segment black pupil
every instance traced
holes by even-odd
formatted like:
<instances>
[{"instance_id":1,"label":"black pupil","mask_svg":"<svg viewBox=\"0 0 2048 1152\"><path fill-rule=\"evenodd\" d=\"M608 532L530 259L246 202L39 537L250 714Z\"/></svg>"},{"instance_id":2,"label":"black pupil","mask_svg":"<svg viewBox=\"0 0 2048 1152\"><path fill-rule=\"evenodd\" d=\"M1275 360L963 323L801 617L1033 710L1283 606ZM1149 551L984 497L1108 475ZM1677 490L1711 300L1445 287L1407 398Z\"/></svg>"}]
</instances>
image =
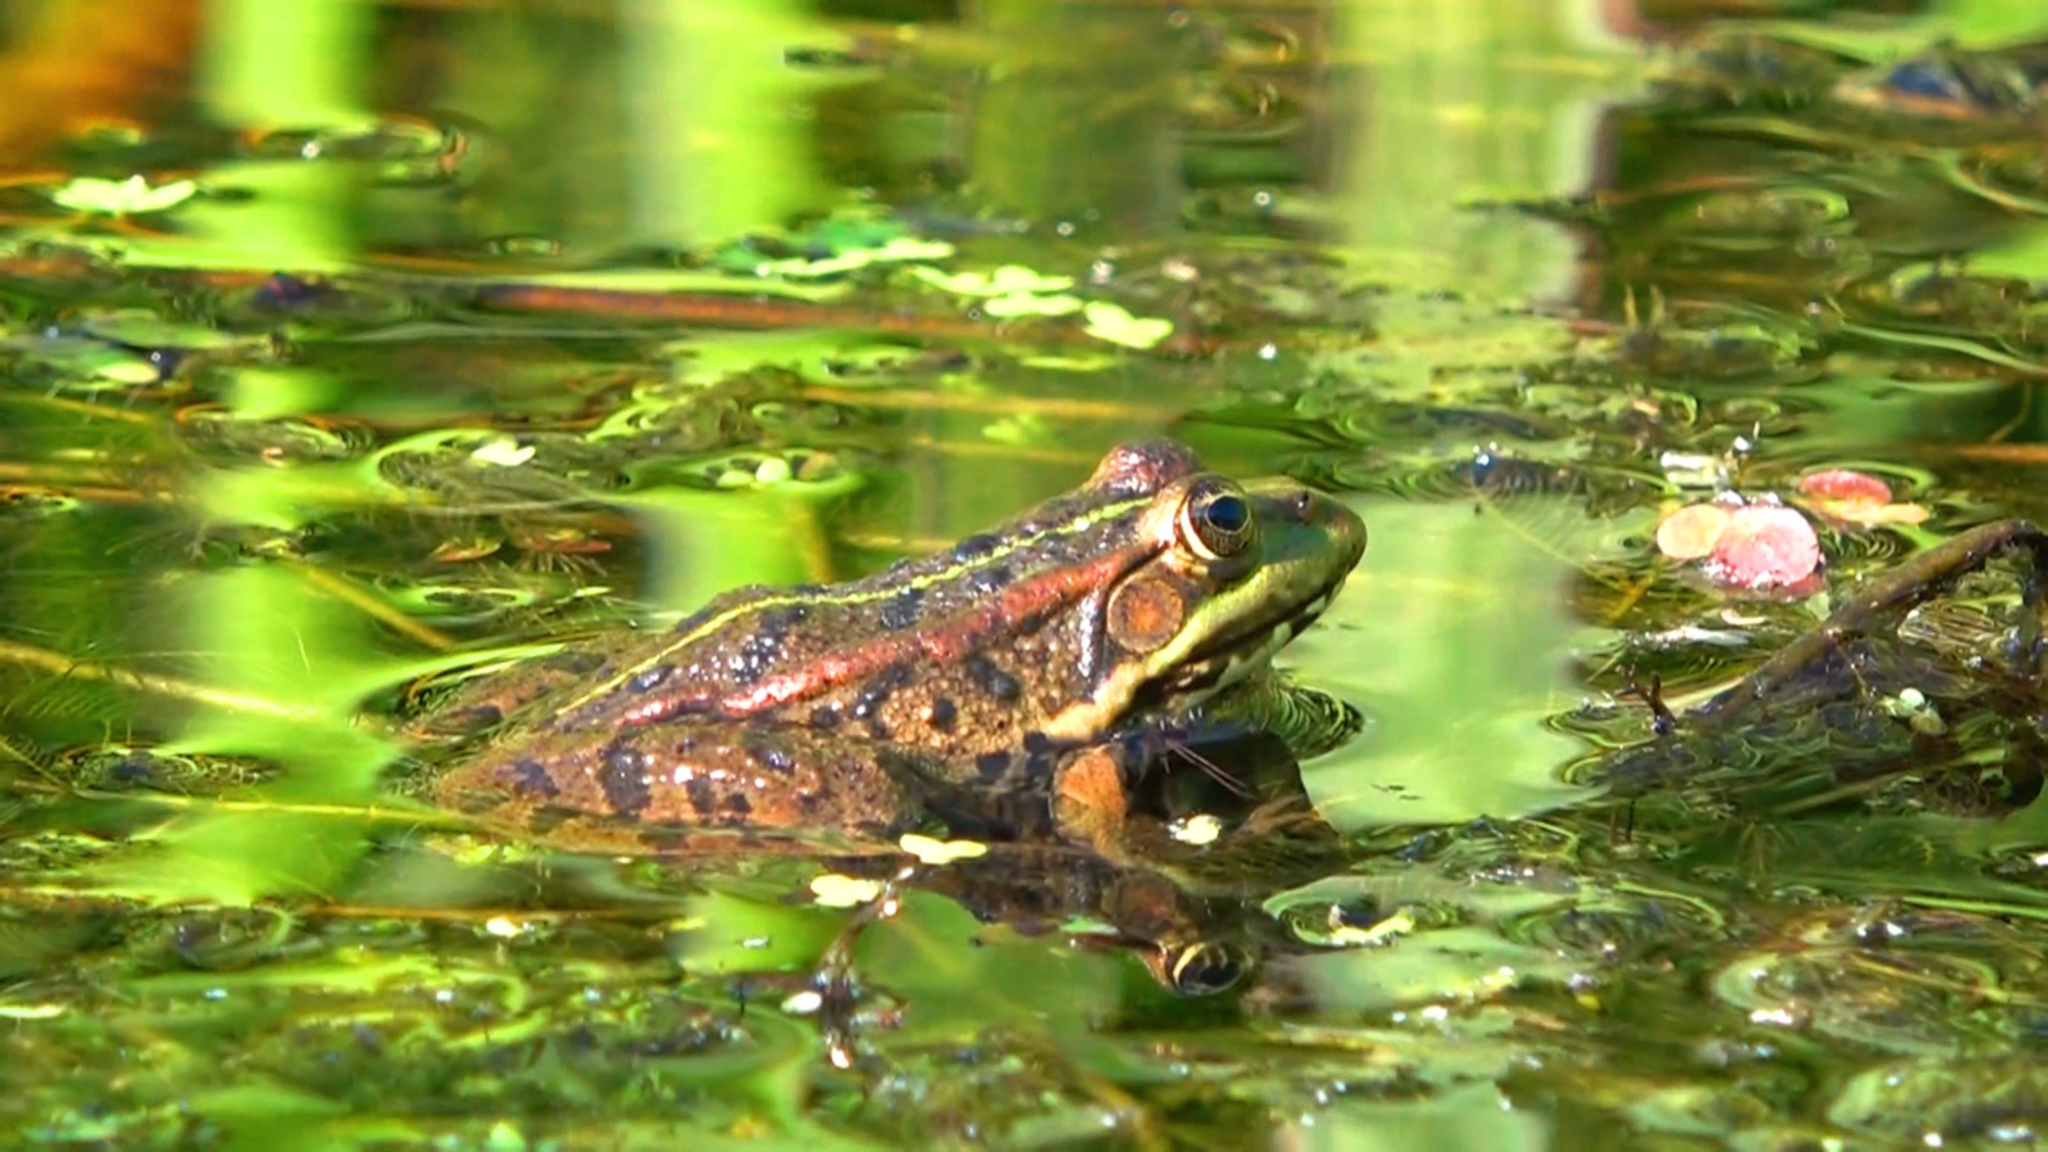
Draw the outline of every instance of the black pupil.
<instances>
[{"instance_id":1,"label":"black pupil","mask_svg":"<svg viewBox=\"0 0 2048 1152\"><path fill-rule=\"evenodd\" d=\"M1237 496L1225 494L1216 497L1207 503L1204 509L1204 517L1209 526L1222 533L1235 534L1245 529L1249 521L1249 509L1246 501Z\"/></svg>"}]
</instances>

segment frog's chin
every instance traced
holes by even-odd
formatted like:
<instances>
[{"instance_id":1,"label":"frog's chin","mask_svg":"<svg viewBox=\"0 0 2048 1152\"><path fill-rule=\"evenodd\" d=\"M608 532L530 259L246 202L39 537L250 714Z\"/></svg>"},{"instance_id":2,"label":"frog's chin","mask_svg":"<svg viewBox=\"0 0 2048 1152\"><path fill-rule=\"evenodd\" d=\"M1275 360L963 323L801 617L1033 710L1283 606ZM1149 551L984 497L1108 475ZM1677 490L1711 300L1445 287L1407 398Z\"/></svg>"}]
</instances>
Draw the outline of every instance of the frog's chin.
<instances>
[{"instance_id":1,"label":"frog's chin","mask_svg":"<svg viewBox=\"0 0 2048 1152\"><path fill-rule=\"evenodd\" d=\"M1269 668L1273 657L1316 621L1327 608L1344 583L1341 578L1266 629L1248 634L1243 641L1185 665L1169 686L1169 693L1176 706L1193 707L1203 703L1218 693L1249 680Z\"/></svg>"}]
</instances>

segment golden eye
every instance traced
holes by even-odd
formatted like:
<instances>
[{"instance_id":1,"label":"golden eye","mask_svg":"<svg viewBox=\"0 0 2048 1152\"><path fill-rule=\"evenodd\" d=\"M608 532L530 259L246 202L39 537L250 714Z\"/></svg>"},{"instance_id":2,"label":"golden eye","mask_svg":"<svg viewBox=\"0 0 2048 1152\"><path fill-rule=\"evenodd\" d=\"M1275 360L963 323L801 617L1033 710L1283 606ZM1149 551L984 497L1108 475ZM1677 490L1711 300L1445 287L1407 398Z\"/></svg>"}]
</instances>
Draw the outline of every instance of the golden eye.
<instances>
[{"instance_id":1,"label":"golden eye","mask_svg":"<svg viewBox=\"0 0 2048 1152\"><path fill-rule=\"evenodd\" d=\"M1251 506L1243 492L1223 481L1205 481L1193 487L1182 505L1181 526L1186 543L1197 555L1210 560L1228 559L1246 551L1256 539L1256 527Z\"/></svg>"}]
</instances>

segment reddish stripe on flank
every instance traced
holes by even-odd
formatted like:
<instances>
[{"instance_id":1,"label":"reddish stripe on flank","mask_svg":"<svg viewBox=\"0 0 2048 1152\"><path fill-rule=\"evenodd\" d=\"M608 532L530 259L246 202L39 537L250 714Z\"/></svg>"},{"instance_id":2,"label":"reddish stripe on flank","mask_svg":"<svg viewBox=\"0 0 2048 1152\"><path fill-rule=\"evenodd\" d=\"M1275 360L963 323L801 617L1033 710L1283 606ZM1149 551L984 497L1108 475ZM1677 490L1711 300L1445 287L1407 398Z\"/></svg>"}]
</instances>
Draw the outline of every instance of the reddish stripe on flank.
<instances>
[{"instance_id":1,"label":"reddish stripe on flank","mask_svg":"<svg viewBox=\"0 0 2048 1152\"><path fill-rule=\"evenodd\" d=\"M1000 591L988 604L941 628L880 639L861 647L821 658L805 666L770 678L744 692L725 697L718 706L726 712L743 714L783 705L871 675L884 668L920 655L933 662L952 663L962 659L990 636L1008 629L1016 621L1086 595L1122 575L1142 552L1116 552L1086 565L1059 569Z\"/></svg>"}]
</instances>

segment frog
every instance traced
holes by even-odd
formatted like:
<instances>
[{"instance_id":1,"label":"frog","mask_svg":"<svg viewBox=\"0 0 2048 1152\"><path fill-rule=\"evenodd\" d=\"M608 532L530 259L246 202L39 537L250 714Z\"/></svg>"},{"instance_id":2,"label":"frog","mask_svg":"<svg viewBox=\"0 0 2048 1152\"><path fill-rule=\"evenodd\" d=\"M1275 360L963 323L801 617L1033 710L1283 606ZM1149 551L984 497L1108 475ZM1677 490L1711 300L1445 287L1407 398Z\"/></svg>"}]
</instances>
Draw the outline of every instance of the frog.
<instances>
[{"instance_id":1,"label":"frog","mask_svg":"<svg viewBox=\"0 0 2048 1152\"><path fill-rule=\"evenodd\" d=\"M484 820L544 830L543 838L614 851L640 850L660 828L673 848L695 831L787 832L889 843L910 832L1063 835L1107 848L1123 821L1131 780L1155 767L1219 696L1269 680L1272 657L1323 614L1365 554L1365 521L1337 499L1284 476L1238 481L1207 468L1188 446L1166 439L1116 445L1080 485L942 550L836 585L748 586L719 595L666 630L598 635L462 683L416 723L415 733L462 743L430 785L434 802Z\"/></svg>"}]
</instances>

